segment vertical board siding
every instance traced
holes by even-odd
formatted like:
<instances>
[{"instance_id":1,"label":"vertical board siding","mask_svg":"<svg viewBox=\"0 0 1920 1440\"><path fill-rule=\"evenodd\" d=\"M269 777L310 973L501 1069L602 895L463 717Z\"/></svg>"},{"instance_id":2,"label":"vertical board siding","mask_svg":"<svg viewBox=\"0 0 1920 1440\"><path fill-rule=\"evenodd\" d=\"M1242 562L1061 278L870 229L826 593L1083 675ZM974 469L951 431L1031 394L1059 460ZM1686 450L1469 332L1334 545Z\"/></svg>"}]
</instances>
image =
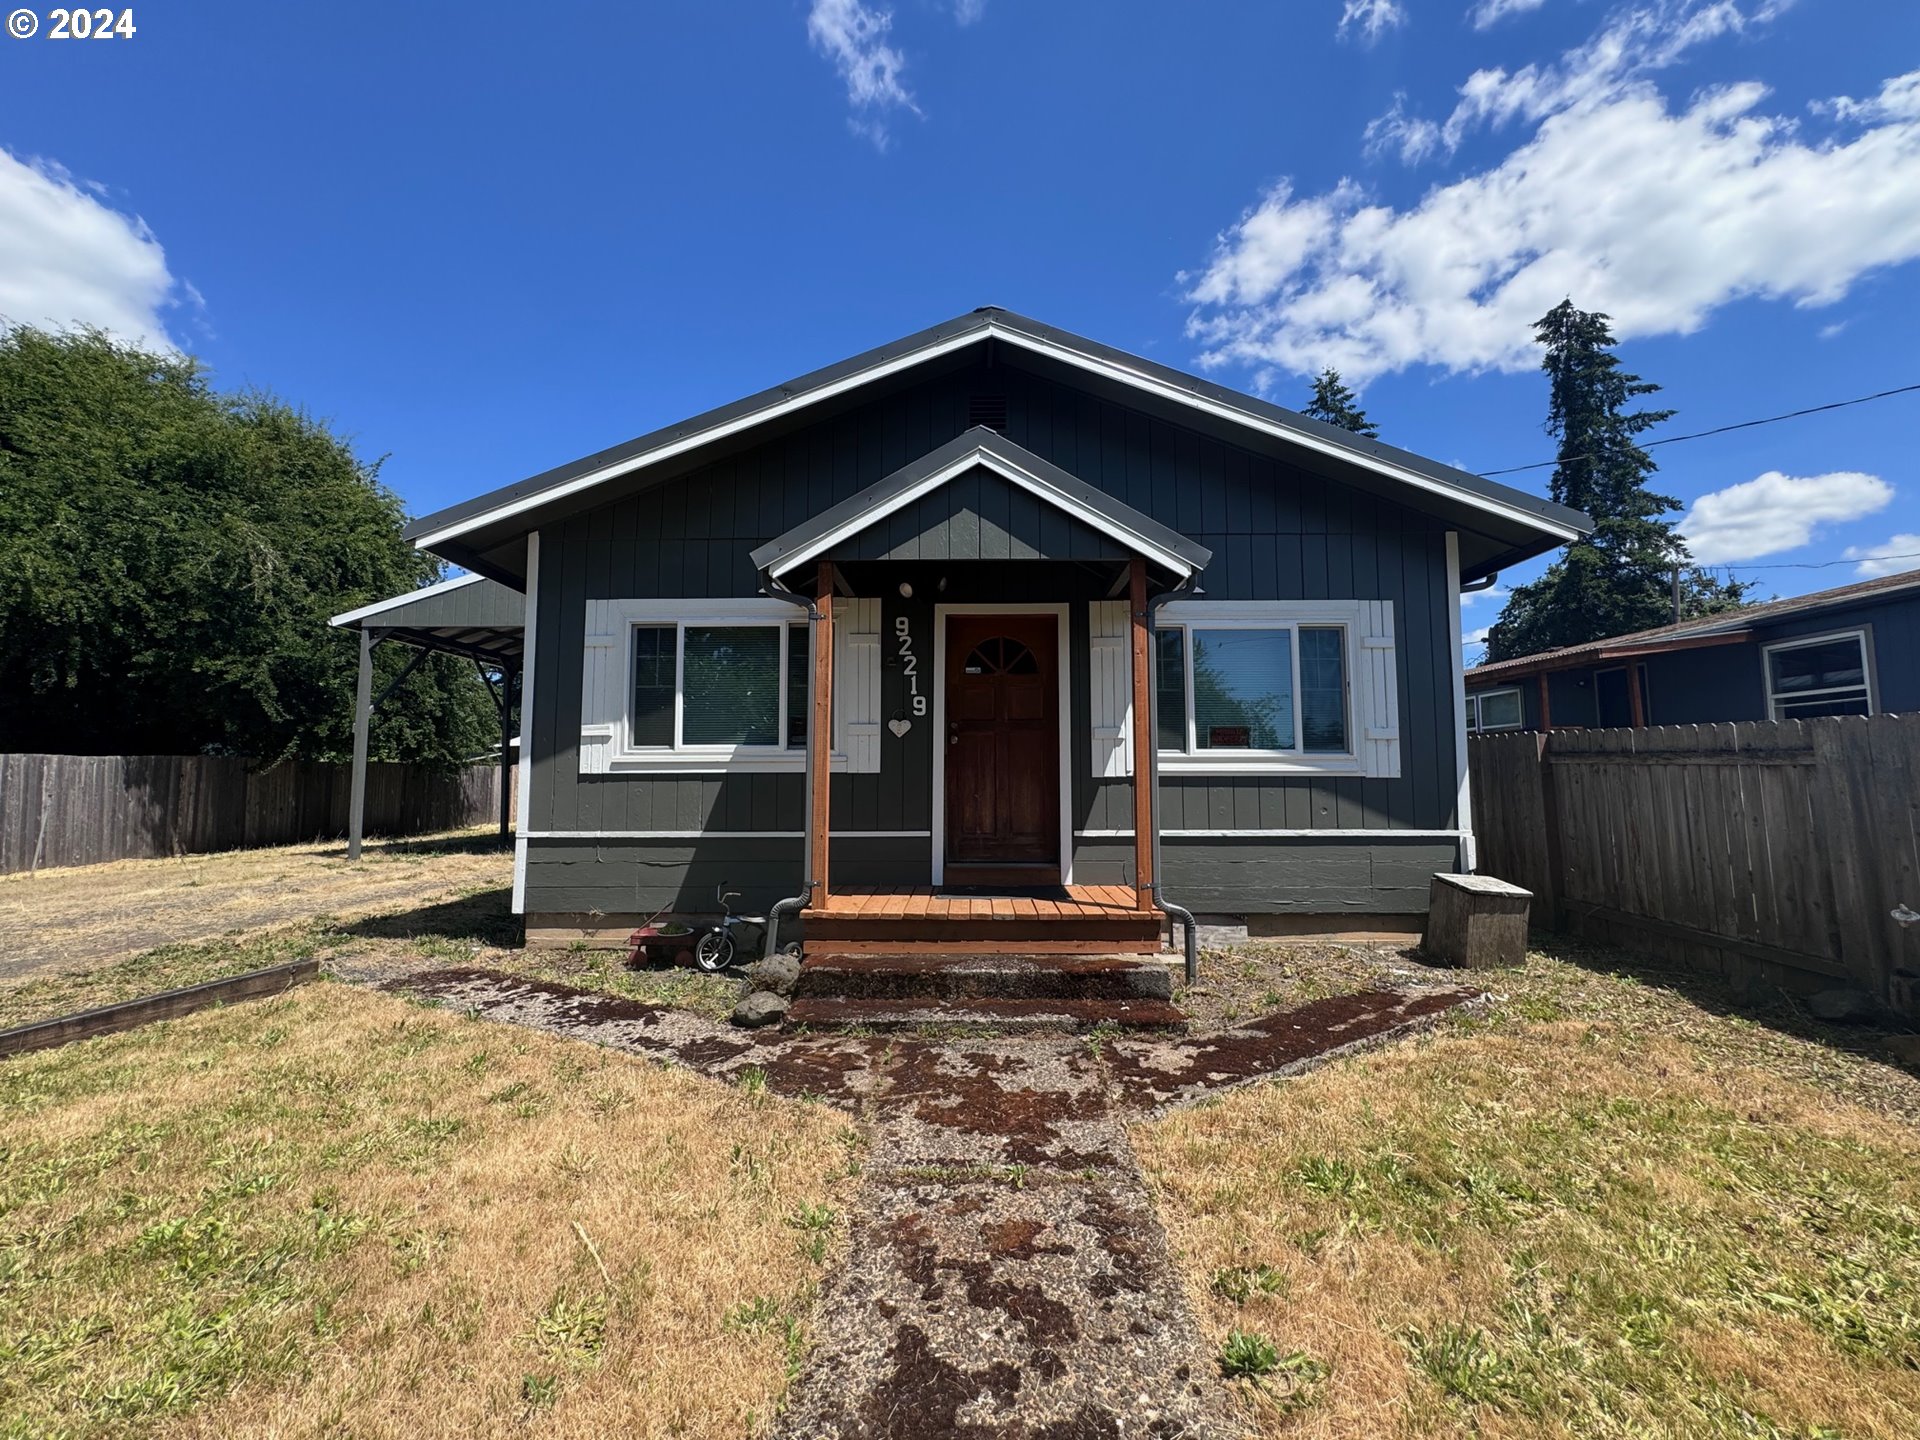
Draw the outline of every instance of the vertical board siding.
<instances>
[{"instance_id":1,"label":"vertical board siding","mask_svg":"<svg viewBox=\"0 0 1920 1440\"><path fill-rule=\"evenodd\" d=\"M0 754L0 873L276 845L340 837L347 833L352 766L289 761L258 770L244 759L217 757L142 757ZM451 776L416 765L376 762L368 765L365 826L367 835L408 835L487 824L499 815L498 767L476 766Z\"/></svg>"},{"instance_id":2,"label":"vertical board siding","mask_svg":"<svg viewBox=\"0 0 1920 1440\"><path fill-rule=\"evenodd\" d=\"M1204 585L1211 600L1361 599L1388 603L1398 627L1391 680L1402 747L1398 778L1163 777L1162 811L1166 828L1346 828L1436 830L1454 827L1455 792L1443 528L1428 515L1309 474L1270 454L1240 447L1036 375L1007 360L869 393L865 401L544 529L530 828L560 831L718 827L751 812L756 830L802 828L800 777L581 776L582 660L588 600L752 595L758 590L748 551L963 432L971 394L1005 394L1010 438L1213 550ZM1088 576L1079 566L1019 559L1026 551L1061 556L1091 546L1065 514L997 481L959 480L948 498L899 511L861 543L905 566L951 565L954 600L968 587L966 559L988 552L1053 577L1043 586L993 571L1007 598L1073 598L1071 817L1076 831L1131 828L1131 779L1095 773L1091 735ZM910 831L930 826L931 714L895 738L884 721L909 712L891 642L895 615L907 615L929 699L934 634L928 593L901 600L890 583L880 589L879 772L833 777L835 826ZM924 883L929 847L906 841L895 846L900 883ZM1354 686L1385 683L1364 667Z\"/></svg>"},{"instance_id":3,"label":"vertical board siding","mask_svg":"<svg viewBox=\"0 0 1920 1440\"><path fill-rule=\"evenodd\" d=\"M1816 990L1847 981L1913 1017L1920 974L1920 926L1900 926L1892 912L1920 904L1920 714L1480 737L1469 746L1482 869L1536 893L1536 917L1724 977L1741 990Z\"/></svg>"}]
</instances>

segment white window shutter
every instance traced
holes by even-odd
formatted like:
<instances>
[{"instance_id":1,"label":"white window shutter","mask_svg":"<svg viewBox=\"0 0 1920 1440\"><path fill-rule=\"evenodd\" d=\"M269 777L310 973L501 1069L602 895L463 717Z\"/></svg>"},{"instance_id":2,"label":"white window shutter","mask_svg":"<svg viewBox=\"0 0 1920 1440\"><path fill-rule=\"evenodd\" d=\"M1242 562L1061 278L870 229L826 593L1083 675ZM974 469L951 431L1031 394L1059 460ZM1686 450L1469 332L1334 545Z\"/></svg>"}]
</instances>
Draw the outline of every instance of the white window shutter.
<instances>
[{"instance_id":1,"label":"white window shutter","mask_svg":"<svg viewBox=\"0 0 1920 1440\"><path fill-rule=\"evenodd\" d=\"M1128 600L1090 602L1090 684L1092 739L1091 774L1101 778L1127 777L1133 773L1132 718L1132 669L1131 620Z\"/></svg>"},{"instance_id":2,"label":"white window shutter","mask_svg":"<svg viewBox=\"0 0 1920 1440\"><path fill-rule=\"evenodd\" d=\"M581 723L578 770L582 774L609 774L616 734L622 710L622 689L625 683L624 654L621 644L623 630L615 601L587 600L584 638Z\"/></svg>"},{"instance_id":3,"label":"white window shutter","mask_svg":"<svg viewBox=\"0 0 1920 1440\"><path fill-rule=\"evenodd\" d=\"M1367 777L1398 778L1401 774L1401 745L1399 727L1398 682L1392 601L1361 601L1361 630L1359 672L1354 681L1355 706L1360 732L1358 749Z\"/></svg>"},{"instance_id":4,"label":"white window shutter","mask_svg":"<svg viewBox=\"0 0 1920 1440\"><path fill-rule=\"evenodd\" d=\"M845 756L850 773L878 773L881 767L881 601L878 597L836 600L834 620L834 676L832 714L835 752Z\"/></svg>"}]
</instances>

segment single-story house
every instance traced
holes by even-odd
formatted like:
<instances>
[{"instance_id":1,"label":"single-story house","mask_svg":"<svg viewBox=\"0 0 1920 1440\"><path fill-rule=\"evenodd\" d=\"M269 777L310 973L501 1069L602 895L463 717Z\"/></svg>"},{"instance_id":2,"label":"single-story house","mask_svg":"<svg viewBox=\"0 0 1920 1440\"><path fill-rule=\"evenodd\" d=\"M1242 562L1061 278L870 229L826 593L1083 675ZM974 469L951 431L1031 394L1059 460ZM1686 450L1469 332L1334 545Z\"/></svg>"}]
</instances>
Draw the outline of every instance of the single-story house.
<instances>
[{"instance_id":1,"label":"single-story house","mask_svg":"<svg viewBox=\"0 0 1920 1440\"><path fill-rule=\"evenodd\" d=\"M1907 572L1608 639L1475 667L1466 674L1469 729L1478 732L1777 720L1920 711L1920 572Z\"/></svg>"},{"instance_id":2,"label":"single-story house","mask_svg":"<svg viewBox=\"0 0 1920 1440\"><path fill-rule=\"evenodd\" d=\"M607 934L657 911L711 912L722 880L753 910L781 901L882 912L926 892L1029 911L1057 892L1151 917L1164 903L1210 914L1350 917L1424 912L1432 872L1472 868L1458 616L1460 589L1586 532L1581 514L998 308L985 308L429 516L408 531L418 545L527 595L515 905L535 939Z\"/></svg>"}]
</instances>

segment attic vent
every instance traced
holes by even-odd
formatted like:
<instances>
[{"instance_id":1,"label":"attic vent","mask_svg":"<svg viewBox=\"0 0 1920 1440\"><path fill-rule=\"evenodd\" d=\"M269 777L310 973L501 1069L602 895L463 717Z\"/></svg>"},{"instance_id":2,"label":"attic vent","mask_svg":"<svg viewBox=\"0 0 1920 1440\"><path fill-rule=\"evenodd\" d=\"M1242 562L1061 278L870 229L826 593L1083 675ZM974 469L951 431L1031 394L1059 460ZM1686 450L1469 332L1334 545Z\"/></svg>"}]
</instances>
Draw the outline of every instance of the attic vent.
<instances>
[{"instance_id":1,"label":"attic vent","mask_svg":"<svg viewBox=\"0 0 1920 1440\"><path fill-rule=\"evenodd\" d=\"M968 427L983 426L1004 433L1008 423L1008 401L1004 395L975 395L970 398L968 409Z\"/></svg>"}]
</instances>

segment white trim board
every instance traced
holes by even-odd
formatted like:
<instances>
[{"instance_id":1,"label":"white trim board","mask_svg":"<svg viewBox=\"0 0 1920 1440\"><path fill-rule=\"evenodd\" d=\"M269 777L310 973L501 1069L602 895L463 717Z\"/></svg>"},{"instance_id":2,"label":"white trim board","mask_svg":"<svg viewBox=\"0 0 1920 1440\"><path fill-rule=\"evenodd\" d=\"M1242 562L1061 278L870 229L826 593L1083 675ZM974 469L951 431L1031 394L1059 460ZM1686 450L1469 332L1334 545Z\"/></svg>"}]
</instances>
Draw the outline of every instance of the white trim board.
<instances>
[{"instance_id":1,"label":"white trim board","mask_svg":"<svg viewBox=\"0 0 1920 1440\"><path fill-rule=\"evenodd\" d=\"M1459 867L1462 873L1474 873L1477 861L1473 832L1464 675L1464 642L1461 625L1462 599L1458 531L1448 530L1445 537L1447 579L1451 701L1457 781L1456 822L1460 829Z\"/></svg>"},{"instance_id":2,"label":"white trim board","mask_svg":"<svg viewBox=\"0 0 1920 1440\"><path fill-rule=\"evenodd\" d=\"M936 604L934 608L934 660L932 717L934 738L932 775L931 880L936 887L944 882L945 858L946 698L947 620L952 615L1055 616L1057 624L1057 653L1059 750L1057 780L1059 799L1059 884L1072 884L1072 873L1071 660L1070 604L1063 602L1038 603L970 603Z\"/></svg>"},{"instance_id":3,"label":"white trim board","mask_svg":"<svg viewBox=\"0 0 1920 1440\"><path fill-rule=\"evenodd\" d=\"M844 540L948 484L963 473L976 467L987 469L1092 528L1184 579L1193 573L1193 566L1179 555L1112 521L1041 477L980 445L881 504L871 507L769 566L769 572L781 576L833 549Z\"/></svg>"},{"instance_id":4,"label":"white trim board","mask_svg":"<svg viewBox=\"0 0 1920 1440\"><path fill-rule=\"evenodd\" d=\"M569 497L610 480L805 409L941 356L995 339L1031 352L1061 360L1082 370L1382 475L1412 487L1527 526L1566 542L1578 538L1578 532L1534 513L1418 473L1384 459L1324 440L1125 366L990 321L872 365L744 415L681 436L648 450L456 521L414 541L418 548L428 549L465 533Z\"/></svg>"},{"instance_id":5,"label":"white trim board","mask_svg":"<svg viewBox=\"0 0 1920 1440\"><path fill-rule=\"evenodd\" d=\"M538 591L540 580L540 533L536 530L527 537L527 583L524 622L520 702L521 747L516 778L517 800L515 855L511 907L512 913L525 914L528 823L531 811L535 703Z\"/></svg>"},{"instance_id":6,"label":"white trim board","mask_svg":"<svg viewBox=\"0 0 1920 1440\"><path fill-rule=\"evenodd\" d=\"M337 627L433 596L447 593L481 581L486 577L476 573L466 575L420 588L403 595L372 603L329 618L328 625ZM529 580L529 595L531 590L531 574Z\"/></svg>"},{"instance_id":7,"label":"white trim board","mask_svg":"<svg viewBox=\"0 0 1920 1440\"><path fill-rule=\"evenodd\" d=\"M1291 838L1459 839L1459 830L1397 830L1338 828L1288 828L1283 829L1165 829L1160 831L1161 839L1204 838L1264 839ZM1131 839L1136 832L1130 829L1076 831L1076 839Z\"/></svg>"},{"instance_id":8,"label":"white trim board","mask_svg":"<svg viewBox=\"0 0 1920 1440\"><path fill-rule=\"evenodd\" d=\"M528 832L527 839L602 840L609 839L670 840L805 839L805 831L730 831L693 829L689 830L561 830ZM830 838L840 840L927 838L931 832L925 830L898 831L831 831Z\"/></svg>"}]
</instances>

